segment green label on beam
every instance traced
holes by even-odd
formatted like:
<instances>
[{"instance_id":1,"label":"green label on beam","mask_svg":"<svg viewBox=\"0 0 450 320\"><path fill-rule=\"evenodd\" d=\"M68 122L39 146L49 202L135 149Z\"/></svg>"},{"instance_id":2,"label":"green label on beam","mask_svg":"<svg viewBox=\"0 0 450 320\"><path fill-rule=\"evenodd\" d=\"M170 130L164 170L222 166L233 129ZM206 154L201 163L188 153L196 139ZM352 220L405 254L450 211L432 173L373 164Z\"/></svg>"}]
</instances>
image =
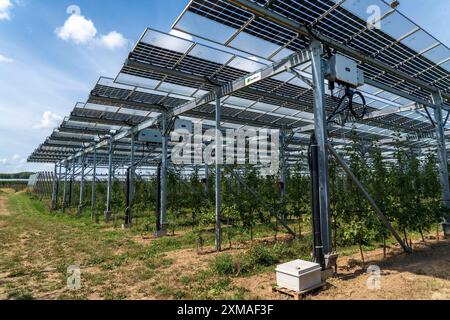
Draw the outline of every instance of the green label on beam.
<instances>
[{"instance_id":1,"label":"green label on beam","mask_svg":"<svg viewBox=\"0 0 450 320\"><path fill-rule=\"evenodd\" d=\"M259 73L252 75L245 79L245 85L248 86L261 80L262 76L261 73Z\"/></svg>"}]
</instances>

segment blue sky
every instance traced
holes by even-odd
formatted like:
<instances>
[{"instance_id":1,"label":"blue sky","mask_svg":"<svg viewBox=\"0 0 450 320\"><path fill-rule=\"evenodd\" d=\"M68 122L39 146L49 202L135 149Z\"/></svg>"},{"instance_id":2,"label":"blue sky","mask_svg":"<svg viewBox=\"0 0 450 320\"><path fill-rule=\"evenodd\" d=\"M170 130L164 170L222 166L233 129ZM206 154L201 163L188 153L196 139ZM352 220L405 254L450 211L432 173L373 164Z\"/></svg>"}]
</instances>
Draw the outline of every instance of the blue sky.
<instances>
[{"instance_id":1,"label":"blue sky","mask_svg":"<svg viewBox=\"0 0 450 320\"><path fill-rule=\"evenodd\" d=\"M84 0L77 1L56 0L0 0L0 172L15 172L25 170L39 170L39 166L25 164L25 159L51 132L64 116L68 115L77 101L86 100L88 94L99 76L115 77L133 44L147 27L169 32L171 25L189 1L185 0ZM450 9L450 0L400 0L401 4L400 10L446 44L450 45L449 19ZM79 6L81 21L70 21L71 16L66 10L72 5ZM85 27L81 30L77 29L80 23Z\"/></svg>"}]
</instances>

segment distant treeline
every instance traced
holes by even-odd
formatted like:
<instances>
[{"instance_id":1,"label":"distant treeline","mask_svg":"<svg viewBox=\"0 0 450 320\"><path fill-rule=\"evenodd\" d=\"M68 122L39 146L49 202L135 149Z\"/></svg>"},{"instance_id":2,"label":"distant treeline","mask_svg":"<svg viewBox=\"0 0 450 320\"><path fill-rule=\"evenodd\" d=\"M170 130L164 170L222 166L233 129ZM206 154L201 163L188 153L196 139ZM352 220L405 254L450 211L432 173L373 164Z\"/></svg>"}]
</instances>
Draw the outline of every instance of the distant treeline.
<instances>
[{"instance_id":1,"label":"distant treeline","mask_svg":"<svg viewBox=\"0 0 450 320\"><path fill-rule=\"evenodd\" d=\"M32 175L35 173L27 172L21 172L23 173L9 174L1 174L0 172L0 179L27 179Z\"/></svg>"}]
</instances>

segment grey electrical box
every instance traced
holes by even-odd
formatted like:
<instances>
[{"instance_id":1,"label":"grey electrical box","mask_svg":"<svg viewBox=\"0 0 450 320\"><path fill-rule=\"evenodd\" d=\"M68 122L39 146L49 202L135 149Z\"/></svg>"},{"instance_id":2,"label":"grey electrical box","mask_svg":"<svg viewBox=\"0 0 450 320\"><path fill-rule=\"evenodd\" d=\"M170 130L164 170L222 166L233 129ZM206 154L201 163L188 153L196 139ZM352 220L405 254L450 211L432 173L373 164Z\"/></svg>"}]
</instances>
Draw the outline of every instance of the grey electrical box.
<instances>
[{"instance_id":1,"label":"grey electrical box","mask_svg":"<svg viewBox=\"0 0 450 320\"><path fill-rule=\"evenodd\" d=\"M357 62L353 60L342 55L336 54L329 60L327 69L325 73L325 77L327 80L341 84L347 85L354 88L364 85L364 72L358 68Z\"/></svg>"},{"instance_id":2,"label":"grey electrical box","mask_svg":"<svg viewBox=\"0 0 450 320\"><path fill-rule=\"evenodd\" d=\"M300 260L296 260L280 265L278 265L276 269L277 283L278 286L284 288L298 292L301 292L316 287L322 283L321 267L319 264L307 261Z\"/></svg>"},{"instance_id":3,"label":"grey electrical box","mask_svg":"<svg viewBox=\"0 0 450 320\"><path fill-rule=\"evenodd\" d=\"M175 128L174 126L175 131L185 130L186 131L190 133L193 133L193 125L192 121L187 120L177 119L175 122Z\"/></svg>"},{"instance_id":4,"label":"grey electrical box","mask_svg":"<svg viewBox=\"0 0 450 320\"><path fill-rule=\"evenodd\" d=\"M144 130L140 132L138 136L138 141L142 142L157 143L162 143L162 137L161 133L157 130Z\"/></svg>"}]
</instances>

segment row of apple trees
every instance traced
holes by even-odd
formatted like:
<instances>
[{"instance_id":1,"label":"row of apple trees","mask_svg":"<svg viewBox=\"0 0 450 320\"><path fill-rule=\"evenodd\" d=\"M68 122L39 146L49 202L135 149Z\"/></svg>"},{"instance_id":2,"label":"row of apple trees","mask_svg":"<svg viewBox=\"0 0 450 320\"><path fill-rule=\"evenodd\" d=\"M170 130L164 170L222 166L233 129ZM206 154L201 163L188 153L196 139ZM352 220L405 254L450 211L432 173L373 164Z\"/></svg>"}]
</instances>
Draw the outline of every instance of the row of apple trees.
<instances>
[{"instance_id":1,"label":"row of apple trees","mask_svg":"<svg viewBox=\"0 0 450 320\"><path fill-rule=\"evenodd\" d=\"M425 154L397 145L389 161L382 156L381 148L375 143L369 143L359 140L355 136L344 153L351 169L358 179L365 185L383 212L408 241L411 233L419 233L423 235L441 222L444 215L448 214L441 206L441 196L436 155L432 152ZM224 170L222 179L223 221L225 226L232 226L248 232L252 238L255 227L262 225L271 227L275 233L283 229L275 222L274 213L286 220L292 228L302 236L310 233L310 183L307 164L299 163L287 170L285 197L283 196L279 176L261 176L255 166L228 167ZM374 213L369 204L353 183L343 172L335 160L330 159L330 187L334 246L357 244L362 245L385 240L389 235ZM189 173L181 168L173 168L169 170L168 183L168 218L173 229L184 227L199 230L212 230L215 218L214 207L215 198L214 189L214 172L210 172L207 182L198 167ZM134 216L151 228L155 225L155 218L157 181L155 176L143 178L138 176L135 182L135 194L133 208ZM111 210L120 217L125 213L125 182L117 180L113 185ZM97 183L96 212L100 215L105 208L106 196L106 183ZM90 207L90 183L85 188L84 207Z\"/></svg>"}]
</instances>

